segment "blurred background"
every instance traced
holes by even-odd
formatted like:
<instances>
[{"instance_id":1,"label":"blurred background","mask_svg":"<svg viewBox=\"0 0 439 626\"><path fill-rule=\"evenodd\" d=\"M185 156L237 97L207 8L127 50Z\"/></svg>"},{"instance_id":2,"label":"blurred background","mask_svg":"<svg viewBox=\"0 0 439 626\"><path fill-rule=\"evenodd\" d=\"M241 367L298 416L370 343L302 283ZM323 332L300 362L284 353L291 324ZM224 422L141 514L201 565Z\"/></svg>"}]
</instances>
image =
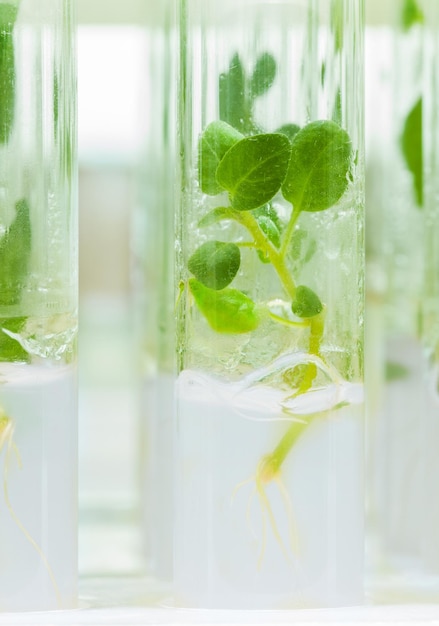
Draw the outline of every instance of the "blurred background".
<instances>
[{"instance_id":1,"label":"blurred background","mask_svg":"<svg viewBox=\"0 0 439 626\"><path fill-rule=\"evenodd\" d=\"M137 357L133 329L130 281L130 219L138 196L137 171L142 140L142 104L145 100L141 89L145 89L144 27L155 2L128 0L122 3L78 0L78 120L80 247L80 300L79 497L80 517L79 564L81 577L140 575L146 570L142 554L139 520L139 450L138 396L135 382Z\"/></svg>"}]
</instances>

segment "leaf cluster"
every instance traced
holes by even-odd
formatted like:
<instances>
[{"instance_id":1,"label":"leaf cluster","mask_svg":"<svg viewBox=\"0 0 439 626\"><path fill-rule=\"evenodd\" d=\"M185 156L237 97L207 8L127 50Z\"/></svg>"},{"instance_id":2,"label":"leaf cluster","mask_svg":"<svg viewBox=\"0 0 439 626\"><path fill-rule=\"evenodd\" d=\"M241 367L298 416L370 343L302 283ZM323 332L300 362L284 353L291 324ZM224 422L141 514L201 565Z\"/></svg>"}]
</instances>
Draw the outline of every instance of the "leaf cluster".
<instances>
[{"instance_id":1,"label":"leaf cluster","mask_svg":"<svg viewBox=\"0 0 439 626\"><path fill-rule=\"evenodd\" d=\"M317 294L304 284L296 287L287 267L285 256L305 262L314 254L317 244L312 239L305 250L295 224L301 212L319 212L334 206L346 191L351 176L352 146L347 132L335 121L323 120L312 122L302 128L292 123L284 125L274 132L262 132L253 122L253 105L256 98L267 92L275 80L277 63L269 53L259 56L251 75L247 76L238 55L233 55L228 71L219 78L220 120L209 123L200 137L198 147L198 180L201 191L208 196L228 195L229 205L216 207L201 219L198 225L202 228L223 220L234 220L247 228L252 238L248 245L254 247L261 261L273 265L291 300L291 312L303 320L311 319L322 313L323 305ZM198 307L212 328L218 332L237 333L251 332L259 324L260 316L255 303L243 292L229 287L239 272L241 261L239 244L214 240L202 244L188 260L188 270L194 276L189 281L189 287ZM274 208L273 199L279 194L292 205L290 221L285 227Z\"/></svg>"}]
</instances>

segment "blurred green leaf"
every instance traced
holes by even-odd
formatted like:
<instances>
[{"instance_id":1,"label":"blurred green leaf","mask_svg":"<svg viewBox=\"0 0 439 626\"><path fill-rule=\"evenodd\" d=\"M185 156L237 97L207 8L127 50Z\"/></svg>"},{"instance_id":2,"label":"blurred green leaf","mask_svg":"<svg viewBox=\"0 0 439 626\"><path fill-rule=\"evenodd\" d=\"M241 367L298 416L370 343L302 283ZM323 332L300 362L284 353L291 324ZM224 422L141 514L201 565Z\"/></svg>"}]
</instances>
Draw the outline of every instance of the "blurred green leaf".
<instances>
[{"instance_id":1,"label":"blurred green leaf","mask_svg":"<svg viewBox=\"0 0 439 626\"><path fill-rule=\"evenodd\" d=\"M416 200L418 206L422 207L424 202L423 193L423 140L422 136L423 130L423 103L422 98L419 98L408 114L405 121L401 139L402 152L408 168L413 176L414 191Z\"/></svg>"},{"instance_id":2,"label":"blurred green leaf","mask_svg":"<svg viewBox=\"0 0 439 626\"><path fill-rule=\"evenodd\" d=\"M220 333L234 334L238 334L250 332L256 329L259 323L259 317L257 313L255 303L243 293L237 290L229 288L219 291L214 290L207 287L195 279L189 279L189 286L198 307L213 330Z\"/></svg>"},{"instance_id":3,"label":"blurred green leaf","mask_svg":"<svg viewBox=\"0 0 439 626\"><path fill-rule=\"evenodd\" d=\"M233 243L227 243L219 241L208 241L200 246L189 259L188 264L188 269L200 283L214 290L220 290L229 285L237 274L240 266L240 251L237 245Z\"/></svg>"}]
</instances>

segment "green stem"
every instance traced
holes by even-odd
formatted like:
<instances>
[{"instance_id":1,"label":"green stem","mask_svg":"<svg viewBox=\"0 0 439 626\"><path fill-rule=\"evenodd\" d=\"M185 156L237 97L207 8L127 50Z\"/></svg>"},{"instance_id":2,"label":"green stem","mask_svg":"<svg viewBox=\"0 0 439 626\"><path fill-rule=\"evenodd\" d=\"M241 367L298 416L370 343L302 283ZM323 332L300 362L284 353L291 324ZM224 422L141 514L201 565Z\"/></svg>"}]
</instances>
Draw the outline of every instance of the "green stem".
<instances>
[{"instance_id":1,"label":"green stem","mask_svg":"<svg viewBox=\"0 0 439 626\"><path fill-rule=\"evenodd\" d=\"M245 227L254 239L255 246L265 254L275 269L289 297L294 301L296 290L296 285L290 274L285 261L287 253L296 224L301 212L300 207L294 208L283 238L282 244L279 250L270 242L260 228L256 219L250 212L232 210L234 219ZM312 417L320 414L313 414L304 422L294 421L283 436L273 452L262 458L260 471L262 479L268 481L276 475L300 435L308 426ZM324 330L326 311L324 307L322 312L311 318L296 323L287 321L274 314L270 313L270 317L278 322L297 327L304 327L309 326L310 330L309 343L309 353L321 358L320 351ZM295 396L305 393L310 389L317 374L317 366L313 363L308 363L300 385Z\"/></svg>"},{"instance_id":2,"label":"green stem","mask_svg":"<svg viewBox=\"0 0 439 626\"><path fill-rule=\"evenodd\" d=\"M309 353L321 358L320 349L324 331L325 307L321 313L310 319ZM297 391L294 395L294 398L304 393L310 389L317 374L317 366L313 363L308 363L301 383Z\"/></svg>"},{"instance_id":3,"label":"green stem","mask_svg":"<svg viewBox=\"0 0 439 626\"><path fill-rule=\"evenodd\" d=\"M296 285L290 274L283 258L280 253L267 238L260 228L255 218L251 213L242 211L235 211L234 216L235 220L244 225L253 237L257 248L264 252L275 269L289 297L293 300L296 292Z\"/></svg>"},{"instance_id":4,"label":"green stem","mask_svg":"<svg viewBox=\"0 0 439 626\"><path fill-rule=\"evenodd\" d=\"M293 209L290 219L284 234L282 243L279 254L282 259L284 259L287 253L287 251L291 241L297 221L301 212L300 206Z\"/></svg>"},{"instance_id":5,"label":"green stem","mask_svg":"<svg viewBox=\"0 0 439 626\"><path fill-rule=\"evenodd\" d=\"M299 322L292 321L277 315L269 311L269 314L270 318L279 323L289 326L297 328L306 328L310 326L310 325L309 321L303 320L305 321Z\"/></svg>"},{"instance_id":6,"label":"green stem","mask_svg":"<svg viewBox=\"0 0 439 626\"><path fill-rule=\"evenodd\" d=\"M293 421L271 454L272 464L273 469L277 472L280 470L281 466L295 443L301 434L307 427L309 425L309 421L298 422L300 421Z\"/></svg>"}]
</instances>

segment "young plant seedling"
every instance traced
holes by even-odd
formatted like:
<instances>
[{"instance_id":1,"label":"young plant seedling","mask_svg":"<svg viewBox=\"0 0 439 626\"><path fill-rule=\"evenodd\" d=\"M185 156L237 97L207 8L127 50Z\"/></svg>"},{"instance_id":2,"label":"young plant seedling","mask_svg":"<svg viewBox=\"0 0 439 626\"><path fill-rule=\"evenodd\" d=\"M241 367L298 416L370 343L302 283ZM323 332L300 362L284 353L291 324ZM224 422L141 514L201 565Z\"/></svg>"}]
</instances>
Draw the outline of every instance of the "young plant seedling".
<instances>
[{"instance_id":1,"label":"young plant seedling","mask_svg":"<svg viewBox=\"0 0 439 626\"><path fill-rule=\"evenodd\" d=\"M336 205L348 188L353 160L352 143L347 133L336 121L322 120L309 123L302 128L290 123L273 132L265 132L254 122L253 109L254 100L269 89L276 77L276 63L272 56L266 53L260 57L250 78L246 77L244 69L237 53L232 59L228 72L220 76L220 120L211 122L204 130L198 143L198 180L201 192L209 196L228 196L228 204L218 206L202 217L197 226L204 228L221 221L231 220L241 225L250 237L245 246L254 249L263 263L272 265L290 308L293 319L274 314L266 303L253 301L249 296L251 284L246 293L230 287L241 268L240 242L207 241L194 251L186 265L192 276L188 282L189 289L198 308L214 332L231 334L247 333L255 330L267 314L274 322L309 331L308 353L323 361L321 350L326 308L317 293L307 285L297 285L291 269L291 257L300 258L300 247L306 231L300 230L298 223L303 212L323 212ZM288 499L281 482L281 467L297 439L312 419L308 415L308 422L293 421L275 449L261 459L253 478L263 514L268 517L275 536L281 542L265 491L266 484L277 481L289 511ZM310 389L317 374L316 364L309 361L296 368L294 397L305 393ZM291 204L290 217L286 224L282 223L271 201L278 195ZM314 240L314 250L310 241L305 255L312 256L316 245Z\"/></svg>"}]
</instances>

